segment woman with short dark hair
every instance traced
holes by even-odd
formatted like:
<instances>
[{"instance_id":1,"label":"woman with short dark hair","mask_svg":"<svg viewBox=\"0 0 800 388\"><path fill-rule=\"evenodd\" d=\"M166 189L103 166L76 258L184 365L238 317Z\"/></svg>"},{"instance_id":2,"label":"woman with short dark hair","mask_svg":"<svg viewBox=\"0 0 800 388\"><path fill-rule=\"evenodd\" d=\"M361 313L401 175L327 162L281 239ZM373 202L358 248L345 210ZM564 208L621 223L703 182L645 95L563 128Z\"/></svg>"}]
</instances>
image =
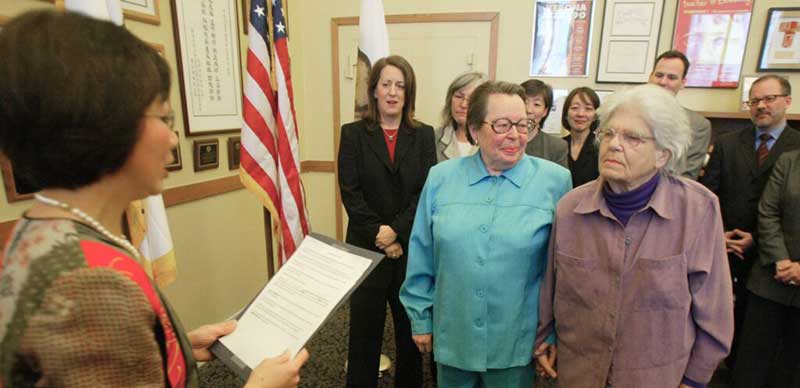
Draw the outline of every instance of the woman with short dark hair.
<instances>
[{"instance_id":1,"label":"woman with short dark hair","mask_svg":"<svg viewBox=\"0 0 800 388\"><path fill-rule=\"evenodd\" d=\"M395 387L417 387L422 385L421 357L411 338L410 324L398 298L399 288L405 277L409 236L416 209L418 199L429 170L436 162L432 127L414 120L414 110L416 83L412 67L404 58L396 55L377 60L370 74L368 84L368 108L364 119L342 126L338 158L339 180L342 202L349 217L346 238L347 243L385 254L386 258L378 266L353 293L351 299L347 383L347 387L376 387L387 302L392 309L397 355Z\"/></svg>"},{"instance_id":2,"label":"woman with short dark hair","mask_svg":"<svg viewBox=\"0 0 800 388\"><path fill-rule=\"evenodd\" d=\"M10 159L16 173L40 189L35 201L13 228L0 268L0 373L0 386L135 387L198 387L196 360L205 361L213 358L207 348L218 338L235 330L235 322L203 326L185 335L177 316L137 262L141 254L122 234L122 214L131 201L161 192L177 139L171 128L175 119L169 103L170 71L162 56L123 27L77 15L36 10L13 19L0 34L0 151ZM262 362L252 373L246 387L297 387L300 368L309 356L304 350L291 362L287 354Z\"/></svg>"},{"instance_id":3,"label":"woman with short dark hair","mask_svg":"<svg viewBox=\"0 0 800 388\"><path fill-rule=\"evenodd\" d=\"M595 130L598 126L598 122L596 110L600 107L600 101L598 95L589 87L579 87L571 91L567 97L563 107L561 121L562 125L570 134L564 138L569 145L569 152L568 165L572 175L572 182L574 187L580 186L597 178L599 174L598 169L598 152L595 140Z\"/></svg>"}]
</instances>

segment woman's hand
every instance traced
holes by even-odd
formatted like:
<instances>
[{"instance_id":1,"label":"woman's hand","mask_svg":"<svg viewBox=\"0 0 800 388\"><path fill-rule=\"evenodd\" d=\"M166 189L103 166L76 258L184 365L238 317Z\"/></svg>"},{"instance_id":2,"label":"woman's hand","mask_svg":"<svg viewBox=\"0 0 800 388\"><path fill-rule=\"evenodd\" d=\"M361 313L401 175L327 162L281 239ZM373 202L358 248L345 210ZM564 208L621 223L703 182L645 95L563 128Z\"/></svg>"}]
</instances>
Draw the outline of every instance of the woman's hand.
<instances>
[{"instance_id":1,"label":"woman's hand","mask_svg":"<svg viewBox=\"0 0 800 388\"><path fill-rule=\"evenodd\" d=\"M428 334L413 335L412 338L418 348L420 353L428 353L432 352L432 334L428 333Z\"/></svg>"},{"instance_id":2,"label":"woman's hand","mask_svg":"<svg viewBox=\"0 0 800 388\"><path fill-rule=\"evenodd\" d=\"M557 376L556 368L557 348L554 344L543 343L534 351L534 356L537 361L537 371L540 376L544 376L546 375L551 378L556 378Z\"/></svg>"},{"instance_id":3,"label":"woman's hand","mask_svg":"<svg viewBox=\"0 0 800 388\"><path fill-rule=\"evenodd\" d=\"M204 325L188 333L187 336L192 348L194 358L198 361L209 361L214 359L213 355L207 348L221 337L229 334L234 331L236 325L236 321L228 321L209 325Z\"/></svg>"},{"instance_id":4,"label":"woman's hand","mask_svg":"<svg viewBox=\"0 0 800 388\"><path fill-rule=\"evenodd\" d=\"M384 250L386 254L387 257L391 259L396 259L400 258L403 254L403 250L401 245L397 242L394 242L386 248Z\"/></svg>"},{"instance_id":5,"label":"woman's hand","mask_svg":"<svg viewBox=\"0 0 800 388\"><path fill-rule=\"evenodd\" d=\"M382 225L379 227L379 231L376 237L375 244L379 249L385 250L389 246L396 241L397 237L396 233L390 226L386 225Z\"/></svg>"},{"instance_id":6,"label":"woman's hand","mask_svg":"<svg viewBox=\"0 0 800 388\"><path fill-rule=\"evenodd\" d=\"M268 358L262 361L252 372L244 388L292 388L297 387L300 381L300 370L303 365L309 358L309 353L303 348L292 361L290 358L290 354L288 350L279 356L274 358Z\"/></svg>"}]
</instances>

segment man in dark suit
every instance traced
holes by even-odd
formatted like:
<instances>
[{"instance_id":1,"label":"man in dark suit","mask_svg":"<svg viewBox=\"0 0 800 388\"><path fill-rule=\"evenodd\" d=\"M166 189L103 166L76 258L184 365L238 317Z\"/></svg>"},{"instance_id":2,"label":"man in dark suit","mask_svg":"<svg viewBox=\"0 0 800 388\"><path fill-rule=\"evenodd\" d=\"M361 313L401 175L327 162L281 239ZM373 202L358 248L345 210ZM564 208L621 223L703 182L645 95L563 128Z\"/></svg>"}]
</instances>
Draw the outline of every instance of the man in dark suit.
<instances>
[{"instance_id":1,"label":"man in dark suit","mask_svg":"<svg viewBox=\"0 0 800 388\"><path fill-rule=\"evenodd\" d=\"M684 107L684 111L688 117L691 130L691 141L685 157L681 162L678 173L690 179L697 179L706 157L711 135L711 126L710 121L697 112ZM690 64L689 60L681 51L671 50L663 53L658 56L648 81L649 83L658 85L670 91L675 95L684 87L687 81L686 77Z\"/></svg>"},{"instance_id":2,"label":"man in dark suit","mask_svg":"<svg viewBox=\"0 0 800 388\"><path fill-rule=\"evenodd\" d=\"M800 387L798 372L800 364L800 278L800 149L783 154L776 163L762 196L759 206L758 230L759 234L758 260L754 263L747 287L750 292L746 316L740 342L733 382L733 388L784 387Z\"/></svg>"},{"instance_id":3,"label":"man in dark suit","mask_svg":"<svg viewBox=\"0 0 800 388\"><path fill-rule=\"evenodd\" d=\"M757 253L758 237L756 232L758 203L776 160L785 151L800 148L800 133L787 125L785 112L791 104L791 86L785 78L775 75L765 75L755 81L750 90L748 104L754 128L747 128L720 136L716 143L706 170L701 182L718 195L725 229L725 236L734 287L735 302L734 311L735 331L731 354L727 361L729 368L733 366L746 309L747 297L746 282Z\"/></svg>"}]
</instances>

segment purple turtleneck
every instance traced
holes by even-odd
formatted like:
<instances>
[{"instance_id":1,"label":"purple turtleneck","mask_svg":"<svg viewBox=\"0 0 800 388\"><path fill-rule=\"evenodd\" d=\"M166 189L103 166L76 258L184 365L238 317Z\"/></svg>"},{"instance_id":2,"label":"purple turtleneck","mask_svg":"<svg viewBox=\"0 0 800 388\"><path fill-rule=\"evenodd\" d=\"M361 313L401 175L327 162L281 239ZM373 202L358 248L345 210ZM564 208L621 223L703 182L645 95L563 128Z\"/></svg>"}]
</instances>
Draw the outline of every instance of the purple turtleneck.
<instances>
[{"instance_id":1,"label":"purple turtleneck","mask_svg":"<svg viewBox=\"0 0 800 388\"><path fill-rule=\"evenodd\" d=\"M603 194L609 209L614 215L623 225L627 225L630 218L635 212L643 209L652 196L659 182L660 173L656 173L650 180L638 187L630 191L621 193L614 193L607 183L603 186Z\"/></svg>"}]
</instances>

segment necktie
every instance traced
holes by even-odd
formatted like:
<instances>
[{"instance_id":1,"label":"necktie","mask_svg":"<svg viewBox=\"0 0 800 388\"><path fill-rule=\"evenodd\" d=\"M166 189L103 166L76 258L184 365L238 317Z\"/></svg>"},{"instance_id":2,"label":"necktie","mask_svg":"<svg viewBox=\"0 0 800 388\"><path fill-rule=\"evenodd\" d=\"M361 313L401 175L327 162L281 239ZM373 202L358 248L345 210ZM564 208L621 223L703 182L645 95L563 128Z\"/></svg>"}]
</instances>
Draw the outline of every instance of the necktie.
<instances>
[{"instance_id":1,"label":"necktie","mask_svg":"<svg viewBox=\"0 0 800 388\"><path fill-rule=\"evenodd\" d=\"M760 145L757 149L757 159L758 167L761 167L768 156L769 152L769 148L767 147L767 143L772 137L770 134L764 133L759 136L760 141Z\"/></svg>"}]
</instances>

